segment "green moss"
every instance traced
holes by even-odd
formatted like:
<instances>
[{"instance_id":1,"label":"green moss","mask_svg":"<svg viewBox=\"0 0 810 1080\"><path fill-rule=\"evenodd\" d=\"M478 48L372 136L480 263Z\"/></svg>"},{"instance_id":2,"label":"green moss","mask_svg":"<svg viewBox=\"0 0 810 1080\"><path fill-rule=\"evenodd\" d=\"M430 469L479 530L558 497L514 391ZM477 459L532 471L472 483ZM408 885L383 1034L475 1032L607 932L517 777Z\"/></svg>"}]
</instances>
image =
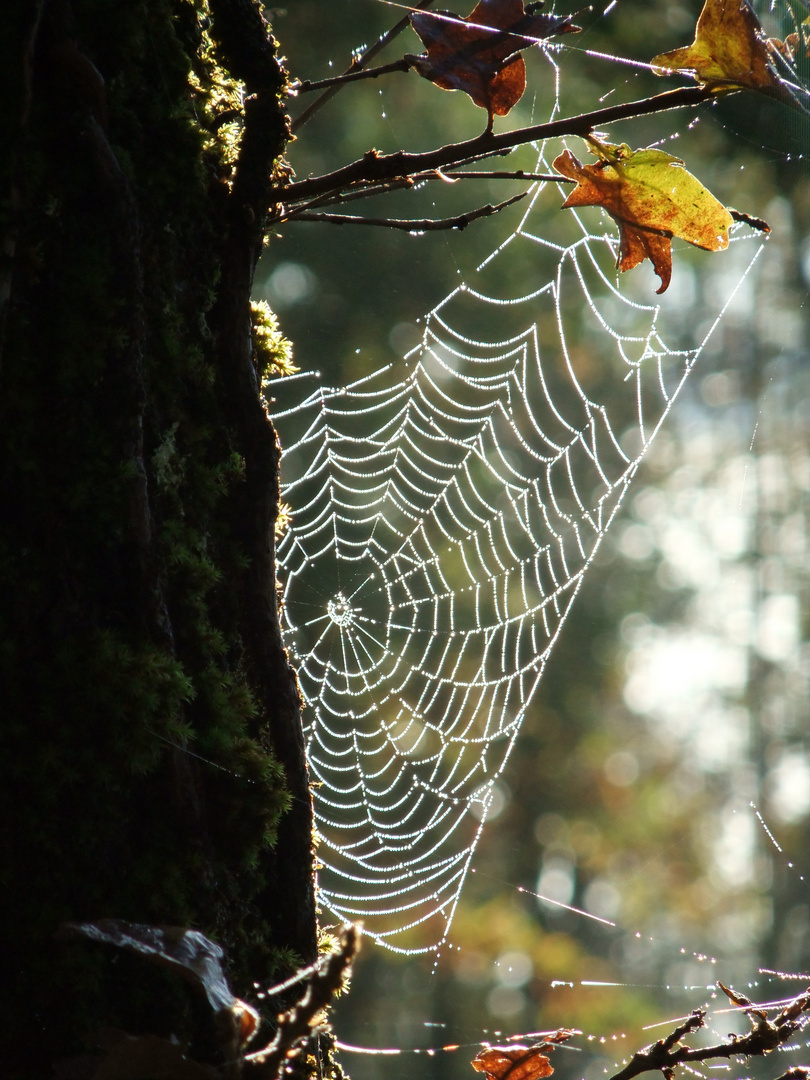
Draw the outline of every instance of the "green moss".
<instances>
[{"instance_id":1,"label":"green moss","mask_svg":"<svg viewBox=\"0 0 810 1080\"><path fill-rule=\"evenodd\" d=\"M273 378L292 374L299 370L293 362L292 344L280 331L278 320L265 301L253 301L251 305L254 351L254 357L261 387L265 389Z\"/></svg>"}]
</instances>

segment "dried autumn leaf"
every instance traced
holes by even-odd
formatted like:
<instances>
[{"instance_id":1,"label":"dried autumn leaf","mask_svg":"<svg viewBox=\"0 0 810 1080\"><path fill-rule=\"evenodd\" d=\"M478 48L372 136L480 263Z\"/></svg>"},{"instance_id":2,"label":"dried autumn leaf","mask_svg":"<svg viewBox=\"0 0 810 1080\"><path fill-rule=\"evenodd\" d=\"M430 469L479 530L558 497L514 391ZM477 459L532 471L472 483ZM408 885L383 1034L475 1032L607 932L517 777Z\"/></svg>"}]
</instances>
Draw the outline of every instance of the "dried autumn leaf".
<instances>
[{"instance_id":1,"label":"dried autumn leaf","mask_svg":"<svg viewBox=\"0 0 810 1080\"><path fill-rule=\"evenodd\" d=\"M698 20L695 38L691 46L680 48L654 57L650 64L655 74L664 75L674 71L691 71L700 83L712 89L723 90L752 89L785 100L787 95L770 65L768 44L759 21L745 0L706 0Z\"/></svg>"},{"instance_id":2,"label":"dried autumn leaf","mask_svg":"<svg viewBox=\"0 0 810 1080\"><path fill-rule=\"evenodd\" d=\"M658 149L631 150L629 146L608 144L589 136L588 140L600 160L592 165L583 165L568 149L555 159L552 166L563 175L579 182L563 204L563 208L597 205L605 209L619 225L620 237L619 269L625 272L649 257L662 283L657 293L665 292L671 278L671 238L677 237L706 250L724 250L728 245L728 230L734 220L728 210L684 168L681 160Z\"/></svg>"},{"instance_id":3,"label":"dried autumn leaf","mask_svg":"<svg viewBox=\"0 0 810 1080\"><path fill-rule=\"evenodd\" d=\"M536 1047L528 1047L520 1045L504 1047L490 1047L480 1052L471 1063L476 1070L485 1073L488 1080L539 1080L550 1075L553 1071L549 1058L541 1052L546 1044Z\"/></svg>"},{"instance_id":4,"label":"dried autumn leaf","mask_svg":"<svg viewBox=\"0 0 810 1080\"><path fill-rule=\"evenodd\" d=\"M575 1029L564 1028L544 1035L544 1041L530 1047L519 1045L488 1047L480 1052L471 1063L477 1071L484 1072L488 1080L541 1080L554 1072L548 1057L543 1051L547 1051L557 1045L565 1042L573 1036L582 1033Z\"/></svg>"},{"instance_id":5,"label":"dried autumn leaf","mask_svg":"<svg viewBox=\"0 0 810 1080\"><path fill-rule=\"evenodd\" d=\"M526 83L526 70L520 51L551 35L579 31L569 17L533 13L538 4L530 4L528 11L521 0L481 0L469 16L462 18L450 12L413 11L409 17L411 24L427 49L426 55L404 57L420 75L445 90L461 90L467 93L477 105L487 110L490 126L495 115L506 115L522 96Z\"/></svg>"}]
</instances>

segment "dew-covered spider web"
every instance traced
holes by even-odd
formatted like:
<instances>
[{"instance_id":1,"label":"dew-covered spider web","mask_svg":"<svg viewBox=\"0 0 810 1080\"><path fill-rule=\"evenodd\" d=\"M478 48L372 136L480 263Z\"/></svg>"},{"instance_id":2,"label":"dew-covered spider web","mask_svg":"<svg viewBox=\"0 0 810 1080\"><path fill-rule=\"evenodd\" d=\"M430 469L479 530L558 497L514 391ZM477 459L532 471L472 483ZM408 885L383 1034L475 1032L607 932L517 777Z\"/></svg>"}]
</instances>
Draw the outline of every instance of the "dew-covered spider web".
<instances>
[{"instance_id":1,"label":"dew-covered spider web","mask_svg":"<svg viewBox=\"0 0 810 1080\"><path fill-rule=\"evenodd\" d=\"M319 902L340 920L360 920L379 943L400 952L438 951L445 941L498 778L506 765L568 613L649 447L762 247L762 239L741 226L722 256L676 250L671 292L658 304L653 275L644 270L616 279L616 227L596 210L559 215L563 186L538 181L521 222L495 251L424 318L422 342L404 358L344 387L315 386L306 374L274 384L272 411L283 445L283 498L293 513L278 548L284 634L301 686L316 819ZM678 293L678 275L689 279L692 258L725 260L712 295L695 300ZM539 147L536 171L547 173L561 143Z\"/></svg>"},{"instance_id":2,"label":"dew-covered spider web","mask_svg":"<svg viewBox=\"0 0 810 1080\"><path fill-rule=\"evenodd\" d=\"M412 950L412 928L428 924L428 949L446 934L497 779L506 764L565 619L647 449L702 350L675 348L659 331L659 310L624 298L602 267L615 259L611 241L585 233L560 251L554 278L509 299L490 293L477 278L458 288L426 319L423 344L402 362L344 388L319 388L293 409L276 413L284 447L284 498L293 508L292 523L279 544L285 637L301 683L317 824L320 901L341 919L363 919L369 934L394 949ZM483 272L485 278L514 244L547 246L532 230L532 211ZM604 379L623 383L623 406L609 413L597 390ZM475 308L492 328L491 336L465 334Z\"/></svg>"}]
</instances>

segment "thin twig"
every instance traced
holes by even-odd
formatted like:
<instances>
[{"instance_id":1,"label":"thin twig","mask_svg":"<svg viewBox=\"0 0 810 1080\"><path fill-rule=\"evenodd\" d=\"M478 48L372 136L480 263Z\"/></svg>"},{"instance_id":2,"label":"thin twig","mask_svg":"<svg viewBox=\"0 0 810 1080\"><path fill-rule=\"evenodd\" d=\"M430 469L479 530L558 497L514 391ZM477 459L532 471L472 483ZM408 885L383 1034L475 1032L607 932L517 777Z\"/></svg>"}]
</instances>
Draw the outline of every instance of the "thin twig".
<instances>
[{"instance_id":1,"label":"thin twig","mask_svg":"<svg viewBox=\"0 0 810 1080\"><path fill-rule=\"evenodd\" d=\"M399 21L376 42L363 52L360 56L355 58L344 74L350 74L361 69L380 52L397 36L410 25L409 13ZM330 87L304 110L291 124L291 131L293 135L341 89L344 83L339 83ZM422 10L431 6L434 0L420 0L413 10Z\"/></svg>"},{"instance_id":2,"label":"thin twig","mask_svg":"<svg viewBox=\"0 0 810 1080\"><path fill-rule=\"evenodd\" d=\"M385 194L392 191L413 188L416 183L423 181L446 180L454 182L459 179L503 179L530 182L541 181L565 184L577 184L576 180L556 174L534 173L523 170L507 171L459 171L447 172L438 169L382 183L368 183L340 193L328 193L296 206L294 213L287 215L282 211L275 220L288 220L297 219L302 212ZM730 211L733 215L738 212Z\"/></svg>"},{"instance_id":3,"label":"thin twig","mask_svg":"<svg viewBox=\"0 0 810 1080\"><path fill-rule=\"evenodd\" d=\"M420 232L444 230L455 228L461 230L475 220L495 214L526 196L527 192L522 192L507 200L495 205L489 204L455 217L442 219L406 219L378 218L314 212L296 212L285 220L292 221L314 221L335 224L369 225L392 228L412 232Z\"/></svg>"},{"instance_id":4,"label":"thin twig","mask_svg":"<svg viewBox=\"0 0 810 1080\"><path fill-rule=\"evenodd\" d=\"M746 224L750 227L756 230L767 234L771 232L770 226L764 220L736 210L732 208L728 208L729 214L735 221Z\"/></svg>"},{"instance_id":5,"label":"thin twig","mask_svg":"<svg viewBox=\"0 0 810 1080\"><path fill-rule=\"evenodd\" d=\"M576 180L556 174L534 173L523 170L505 171L449 171L437 169L413 175L409 179L414 182L425 180L453 180L470 178L475 179L504 179L534 182L539 181L557 182L566 184L577 183Z\"/></svg>"},{"instance_id":6,"label":"thin twig","mask_svg":"<svg viewBox=\"0 0 810 1080\"><path fill-rule=\"evenodd\" d=\"M312 1036L317 1033L320 1016L340 989L355 957L359 944L359 927L349 926L342 931L339 945L311 975L302 998L293 1008L279 1017L277 1032L272 1042L262 1050L245 1056L243 1060L243 1075L253 1080L278 1080L291 1060L302 1053Z\"/></svg>"},{"instance_id":7,"label":"thin twig","mask_svg":"<svg viewBox=\"0 0 810 1080\"><path fill-rule=\"evenodd\" d=\"M290 220L301 212L345 203L412 187L414 182L408 176L383 183L362 185L343 192L326 194L295 206L293 212L287 216L284 205L277 208L278 212L272 221Z\"/></svg>"},{"instance_id":8,"label":"thin twig","mask_svg":"<svg viewBox=\"0 0 810 1080\"><path fill-rule=\"evenodd\" d=\"M376 78L382 75L400 71L405 72L410 70L411 65L405 58L377 67L362 69L320 80L314 81L306 80L296 84L292 88L296 95L307 93L331 87L338 87L347 83L365 79Z\"/></svg>"},{"instance_id":9,"label":"thin twig","mask_svg":"<svg viewBox=\"0 0 810 1080\"><path fill-rule=\"evenodd\" d=\"M307 200L328 192L339 192L360 182L381 182L458 165L463 160L484 158L504 153L517 146L554 137L574 134L584 136L601 126L622 120L683 107L692 107L712 99L715 95L711 87L689 86L663 92L651 97L501 134L486 132L472 139L423 153L408 153L400 151L385 156L372 149L354 162L330 173L277 187L270 193L273 202L288 204Z\"/></svg>"}]
</instances>

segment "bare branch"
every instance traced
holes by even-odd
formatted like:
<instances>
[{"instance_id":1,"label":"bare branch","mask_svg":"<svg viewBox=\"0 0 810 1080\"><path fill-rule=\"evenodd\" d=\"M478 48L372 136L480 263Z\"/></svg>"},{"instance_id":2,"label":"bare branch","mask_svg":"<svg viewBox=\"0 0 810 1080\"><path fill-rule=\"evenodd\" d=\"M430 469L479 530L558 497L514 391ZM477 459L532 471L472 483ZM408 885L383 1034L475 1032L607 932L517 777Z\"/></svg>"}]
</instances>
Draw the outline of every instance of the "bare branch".
<instances>
[{"instance_id":1,"label":"bare branch","mask_svg":"<svg viewBox=\"0 0 810 1080\"><path fill-rule=\"evenodd\" d=\"M507 179L531 182L536 181L544 181L568 184L576 184L576 180L556 174L534 173L523 170L505 171L475 171L471 170L457 171L449 171L436 169L411 176L409 180L413 182L425 180L454 180L471 178L476 179Z\"/></svg>"},{"instance_id":2,"label":"bare branch","mask_svg":"<svg viewBox=\"0 0 810 1080\"><path fill-rule=\"evenodd\" d=\"M355 58L344 74L348 75L361 69L390 43L403 30L409 26L409 15L406 15L360 56ZM339 83L326 89L324 93L308 106L291 124L291 132L294 134L342 88L345 83ZM432 6L433 0L420 0L411 10L421 10Z\"/></svg>"},{"instance_id":3,"label":"bare branch","mask_svg":"<svg viewBox=\"0 0 810 1080\"><path fill-rule=\"evenodd\" d=\"M408 153L400 151L385 156L373 149L354 162L333 172L294 183L288 183L271 190L272 201L288 204L303 201L327 193L337 193L359 183L379 183L457 165L464 161L489 157L504 153L519 145L565 135L585 135L602 125L653 113L694 106L711 99L715 95L711 89L701 86L690 86L667 91L651 97L497 135L488 131L475 138L423 153Z\"/></svg>"},{"instance_id":4,"label":"bare branch","mask_svg":"<svg viewBox=\"0 0 810 1080\"><path fill-rule=\"evenodd\" d=\"M303 1052L310 1038L317 1032L322 1012L331 1002L343 984L359 946L359 927L347 926L342 931L338 948L327 957L325 963L317 966L310 976L303 996L297 1005L279 1017L277 1032L272 1042L262 1050L245 1056L243 1060L243 1075L254 1080L278 1080L291 1060Z\"/></svg>"},{"instance_id":5,"label":"bare branch","mask_svg":"<svg viewBox=\"0 0 810 1080\"><path fill-rule=\"evenodd\" d=\"M376 78L382 75L400 71L405 72L410 70L411 64L403 57L402 59L378 67L349 71L340 75L321 80L313 81L306 80L296 84L292 88L297 95L311 92L331 87L339 88L341 85L365 79Z\"/></svg>"},{"instance_id":6,"label":"bare branch","mask_svg":"<svg viewBox=\"0 0 810 1080\"><path fill-rule=\"evenodd\" d=\"M522 192L496 205L489 204L455 217L442 219L408 219L374 218L358 216L313 212L296 212L284 220L291 221L314 221L335 224L369 225L392 228L412 232L438 231L455 228L461 230L475 220L495 214L512 204L524 198L527 193Z\"/></svg>"},{"instance_id":7,"label":"bare branch","mask_svg":"<svg viewBox=\"0 0 810 1080\"><path fill-rule=\"evenodd\" d=\"M810 1076L810 1068L802 1066L794 1066L785 1071L777 1080L809 1080Z\"/></svg>"},{"instance_id":8,"label":"bare branch","mask_svg":"<svg viewBox=\"0 0 810 1080\"><path fill-rule=\"evenodd\" d=\"M672 1077L675 1067L690 1062L703 1062L711 1060L764 1055L785 1044L802 1025L802 1014L810 1010L810 991L805 992L790 1002L773 1021L767 1020L764 1013L737 995L718 984L735 1002L739 998L752 1024L752 1030L742 1037L732 1033L726 1042L703 1047L691 1048L681 1044L682 1038L704 1026L705 1010L696 1010L667 1037L635 1053L627 1064L609 1080L629 1080L647 1071L658 1071L668 1078ZM804 1070L799 1070L795 1077L790 1069L781 1080L807 1080Z\"/></svg>"}]
</instances>

